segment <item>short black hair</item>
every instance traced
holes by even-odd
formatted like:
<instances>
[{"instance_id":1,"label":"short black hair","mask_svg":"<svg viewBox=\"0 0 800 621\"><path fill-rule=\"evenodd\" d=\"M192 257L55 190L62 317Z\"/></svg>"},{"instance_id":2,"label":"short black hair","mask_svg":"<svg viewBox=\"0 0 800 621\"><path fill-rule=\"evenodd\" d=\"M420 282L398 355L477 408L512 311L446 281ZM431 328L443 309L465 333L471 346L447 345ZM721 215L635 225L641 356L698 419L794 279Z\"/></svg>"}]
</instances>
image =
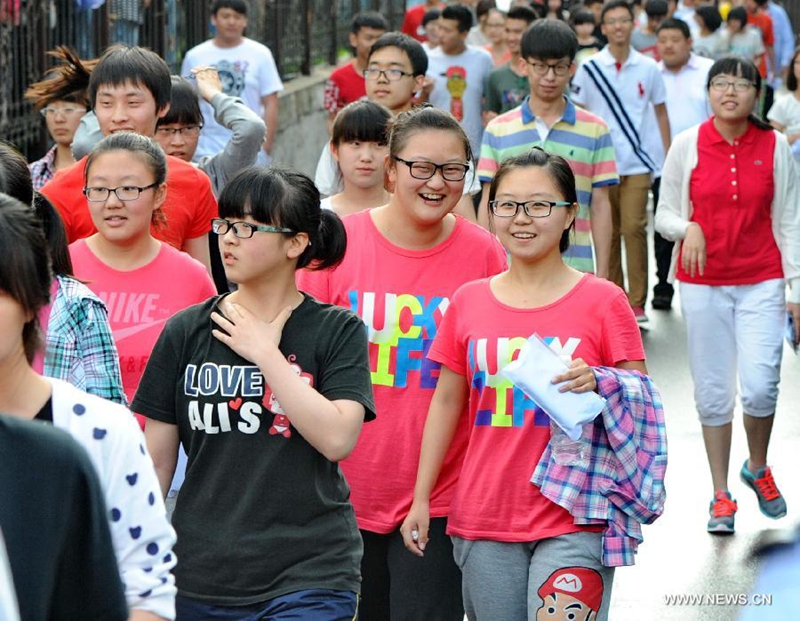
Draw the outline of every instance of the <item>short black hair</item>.
<instances>
[{"instance_id":1,"label":"short black hair","mask_svg":"<svg viewBox=\"0 0 800 621\"><path fill-rule=\"evenodd\" d=\"M141 86L149 90L155 101L157 110L161 110L170 103L171 95L171 77L169 68L165 61L155 53L139 46L131 47L115 45L105 51L91 74L89 82L89 99L93 108L96 104L97 89L104 85L121 86L128 82Z\"/></svg>"},{"instance_id":2,"label":"short black hair","mask_svg":"<svg viewBox=\"0 0 800 621\"><path fill-rule=\"evenodd\" d=\"M645 7L645 12L647 16L652 17L666 16L669 11L668 3L664 0L648 0L648 1Z\"/></svg>"},{"instance_id":3,"label":"short black hair","mask_svg":"<svg viewBox=\"0 0 800 621\"><path fill-rule=\"evenodd\" d=\"M660 23L656 31L657 34L664 30L678 30L683 34L684 38L689 39L691 38L691 32L689 26L683 20L675 18L667 18Z\"/></svg>"},{"instance_id":4,"label":"short black hair","mask_svg":"<svg viewBox=\"0 0 800 621\"><path fill-rule=\"evenodd\" d=\"M594 15L591 11L584 9L577 9L571 16L570 23L574 26L585 24L589 24L596 25L596 21Z\"/></svg>"},{"instance_id":5,"label":"short black hair","mask_svg":"<svg viewBox=\"0 0 800 621\"><path fill-rule=\"evenodd\" d=\"M258 223L283 227L294 232L282 234L289 237L301 232L308 235L310 243L297 260L296 268L324 269L338 265L344 257L347 241L346 231L339 217L331 210L321 209L319 192L311 179L299 172L272 167L254 166L241 171L226 184L219 197L219 218L240 220L248 215Z\"/></svg>"},{"instance_id":6,"label":"short black hair","mask_svg":"<svg viewBox=\"0 0 800 621\"><path fill-rule=\"evenodd\" d=\"M787 77L786 84L787 89L791 92L795 92L798 87L798 81L793 70L794 64L800 54L800 48L795 49L795 50L791 60L788 65L789 69Z\"/></svg>"},{"instance_id":7,"label":"short black hair","mask_svg":"<svg viewBox=\"0 0 800 621\"><path fill-rule=\"evenodd\" d=\"M168 112L165 116L158 119L156 127L176 123L188 125L203 125L203 116L200 108L198 96L193 85L189 81L182 77L174 74L171 79L172 87L170 106Z\"/></svg>"},{"instance_id":8,"label":"short black hair","mask_svg":"<svg viewBox=\"0 0 800 621\"><path fill-rule=\"evenodd\" d=\"M595 4L603 4L605 0L584 0L583 5L585 7L593 6Z\"/></svg>"},{"instance_id":9,"label":"short black hair","mask_svg":"<svg viewBox=\"0 0 800 621\"><path fill-rule=\"evenodd\" d=\"M468 32L471 28L473 24L473 15L468 7L461 5L448 5L442 10L441 17L443 19L454 20L458 23L458 31L461 33Z\"/></svg>"},{"instance_id":10,"label":"short black hair","mask_svg":"<svg viewBox=\"0 0 800 621\"><path fill-rule=\"evenodd\" d=\"M634 14L631 5L625 0L612 0L604 5L601 14L601 22L603 22L607 13L612 10L623 8L627 10L629 14L632 19L634 18Z\"/></svg>"},{"instance_id":11,"label":"short black hair","mask_svg":"<svg viewBox=\"0 0 800 621\"><path fill-rule=\"evenodd\" d=\"M728 22L735 20L740 22L742 29L746 26L748 22L748 16L747 12L745 8L741 6L736 6L730 10L728 14L727 21Z\"/></svg>"},{"instance_id":12,"label":"short black hair","mask_svg":"<svg viewBox=\"0 0 800 621\"><path fill-rule=\"evenodd\" d=\"M40 310L49 303L52 275L45 236L40 222L32 208L14 198L0 193L0 248L2 252L0 263L0 289L22 306L23 310L32 317L23 327L22 338L27 361L32 362L37 351L41 350L42 338L38 317Z\"/></svg>"},{"instance_id":13,"label":"short black hair","mask_svg":"<svg viewBox=\"0 0 800 621\"><path fill-rule=\"evenodd\" d=\"M507 19L519 20L524 21L528 24L530 24L540 17L530 6L522 5L518 5L510 8L506 15Z\"/></svg>"},{"instance_id":14,"label":"short black hair","mask_svg":"<svg viewBox=\"0 0 800 621\"><path fill-rule=\"evenodd\" d=\"M248 3L244 0L214 0L211 6L211 15L215 16L220 9L226 8L231 9L240 14L246 17L248 14Z\"/></svg>"},{"instance_id":15,"label":"short black hair","mask_svg":"<svg viewBox=\"0 0 800 621\"><path fill-rule=\"evenodd\" d=\"M383 15L375 11L359 12L352 18L351 25L351 33L356 34L363 28L370 28L378 30L388 30L389 26L387 21Z\"/></svg>"},{"instance_id":16,"label":"short black hair","mask_svg":"<svg viewBox=\"0 0 800 621\"><path fill-rule=\"evenodd\" d=\"M521 56L525 59L534 58L542 60L554 60L568 56L571 62L576 56L578 48L578 41L575 32L565 23L559 20L552 20L547 19L534 21L523 36L521 44Z\"/></svg>"},{"instance_id":17,"label":"short black hair","mask_svg":"<svg viewBox=\"0 0 800 621\"><path fill-rule=\"evenodd\" d=\"M375 42L370 50L370 57L381 49L389 47L395 47L406 53L412 67L412 71L415 76L425 75L428 69L428 57L424 49L417 40L403 33L397 32L388 32L384 34Z\"/></svg>"},{"instance_id":18,"label":"short black hair","mask_svg":"<svg viewBox=\"0 0 800 621\"><path fill-rule=\"evenodd\" d=\"M706 27L712 32L716 32L722 24L722 18L717 7L708 5L704 5L696 8L695 13L700 16Z\"/></svg>"},{"instance_id":19,"label":"short black hair","mask_svg":"<svg viewBox=\"0 0 800 621\"><path fill-rule=\"evenodd\" d=\"M475 14L479 20L483 16L488 14L491 10L497 8L496 0L478 0L475 9Z\"/></svg>"},{"instance_id":20,"label":"short black hair","mask_svg":"<svg viewBox=\"0 0 800 621\"><path fill-rule=\"evenodd\" d=\"M438 19L441 15L441 11L434 8L426 11L422 18L421 23L423 27L427 26L430 22Z\"/></svg>"},{"instance_id":21,"label":"short black hair","mask_svg":"<svg viewBox=\"0 0 800 621\"><path fill-rule=\"evenodd\" d=\"M331 135L331 144L338 145L342 142L356 141L363 142L374 142L384 144L388 144L388 132L391 124L392 114L386 107L378 103L365 99L348 104L338 112L333 124Z\"/></svg>"},{"instance_id":22,"label":"short black hair","mask_svg":"<svg viewBox=\"0 0 800 621\"><path fill-rule=\"evenodd\" d=\"M0 178L0 192L6 194L28 206L32 205L34 194L31 176L25 157L10 143L0 140L0 170L3 174Z\"/></svg>"}]
</instances>

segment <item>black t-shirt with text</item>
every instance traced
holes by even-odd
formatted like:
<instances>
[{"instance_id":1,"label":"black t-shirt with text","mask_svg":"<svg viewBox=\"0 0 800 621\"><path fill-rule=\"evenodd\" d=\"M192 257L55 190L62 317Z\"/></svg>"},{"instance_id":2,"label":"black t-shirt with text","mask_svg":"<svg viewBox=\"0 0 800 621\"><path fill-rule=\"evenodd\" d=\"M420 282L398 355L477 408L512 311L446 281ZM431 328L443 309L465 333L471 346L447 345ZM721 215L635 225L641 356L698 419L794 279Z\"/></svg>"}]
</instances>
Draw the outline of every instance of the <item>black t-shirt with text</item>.
<instances>
[{"instance_id":1,"label":"black t-shirt with text","mask_svg":"<svg viewBox=\"0 0 800 621\"><path fill-rule=\"evenodd\" d=\"M349 488L339 468L311 446L292 426L258 368L211 335L216 326L209 317L223 298L217 297L178 313L167 322L149 361L132 405L133 411L162 422L176 424L189 461L172 522L178 534L176 580L180 595L215 604L235 606L262 602L294 591L318 588L359 592L362 545L349 495ZM308 295L285 324L279 349L298 374L329 400L346 399L364 404L367 420L374 418L366 328L358 317L346 309L319 303Z\"/></svg>"}]
</instances>

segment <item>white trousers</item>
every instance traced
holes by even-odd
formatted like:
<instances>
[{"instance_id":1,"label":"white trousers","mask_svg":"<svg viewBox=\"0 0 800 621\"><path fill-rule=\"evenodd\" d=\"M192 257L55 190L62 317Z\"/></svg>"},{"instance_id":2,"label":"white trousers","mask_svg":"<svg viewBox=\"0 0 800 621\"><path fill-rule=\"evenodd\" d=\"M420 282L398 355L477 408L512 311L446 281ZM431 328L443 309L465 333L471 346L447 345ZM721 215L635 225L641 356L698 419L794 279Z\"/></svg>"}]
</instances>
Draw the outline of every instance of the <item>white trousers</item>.
<instances>
[{"instance_id":1,"label":"white trousers","mask_svg":"<svg viewBox=\"0 0 800 621\"><path fill-rule=\"evenodd\" d=\"M719 426L729 423L733 417L737 389L736 380L738 375L742 406L745 413L755 417L766 417L774 414L778 395L785 315L785 285L783 279L774 279L751 285L721 286L700 285L680 282L681 307L688 334L688 352L696 405L702 425Z\"/></svg>"}]
</instances>

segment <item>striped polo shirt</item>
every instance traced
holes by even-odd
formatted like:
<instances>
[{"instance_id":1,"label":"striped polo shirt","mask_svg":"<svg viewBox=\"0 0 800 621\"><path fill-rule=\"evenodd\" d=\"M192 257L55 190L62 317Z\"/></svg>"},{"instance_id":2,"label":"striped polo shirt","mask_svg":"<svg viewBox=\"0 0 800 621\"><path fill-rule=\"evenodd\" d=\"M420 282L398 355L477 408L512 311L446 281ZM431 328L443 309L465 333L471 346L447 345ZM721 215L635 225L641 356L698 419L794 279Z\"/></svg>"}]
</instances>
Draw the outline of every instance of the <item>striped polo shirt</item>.
<instances>
[{"instance_id":1,"label":"striped polo shirt","mask_svg":"<svg viewBox=\"0 0 800 621\"><path fill-rule=\"evenodd\" d=\"M477 175L482 183L491 182L502 161L538 146L550 153L561 156L569 162L575 175L579 210L569 250L564 254L565 263L583 272L594 273L594 264L591 242L590 213L592 188L619 183L615 159L615 153L608 127L602 119L576 106L567 100L563 116L550 130L543 142L536 126L535 117L529 106L529 97L521 105L493 119L487 126L484 132Z\"/></svg>"}]
</instances>

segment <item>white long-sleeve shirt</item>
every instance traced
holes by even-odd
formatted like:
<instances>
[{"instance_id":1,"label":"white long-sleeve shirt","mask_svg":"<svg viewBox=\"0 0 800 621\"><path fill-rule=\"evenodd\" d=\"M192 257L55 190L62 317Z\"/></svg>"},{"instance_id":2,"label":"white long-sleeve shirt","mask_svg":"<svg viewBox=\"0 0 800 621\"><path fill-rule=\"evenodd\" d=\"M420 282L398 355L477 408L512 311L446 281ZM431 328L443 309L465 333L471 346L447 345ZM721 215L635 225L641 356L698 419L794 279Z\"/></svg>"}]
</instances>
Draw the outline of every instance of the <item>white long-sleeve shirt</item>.
<instances>
[{"instance_id":1,"label":"white long-sleeve shirt","mask_svg":"<svg viewBox=\"0 0 800 621\"><path fill-rule=\"evenodd\" d=\"M173 548L176 541L176 535L167 518L158 480L139 425L127 408L84 392L61 380L47 378L52 386L53 425L67 432L86 450L97 472L104 491L114 549L129 608L148 611L169 620L175 619L175 581L170 571L177 563Z\"/></svg>"}]
</instances>

